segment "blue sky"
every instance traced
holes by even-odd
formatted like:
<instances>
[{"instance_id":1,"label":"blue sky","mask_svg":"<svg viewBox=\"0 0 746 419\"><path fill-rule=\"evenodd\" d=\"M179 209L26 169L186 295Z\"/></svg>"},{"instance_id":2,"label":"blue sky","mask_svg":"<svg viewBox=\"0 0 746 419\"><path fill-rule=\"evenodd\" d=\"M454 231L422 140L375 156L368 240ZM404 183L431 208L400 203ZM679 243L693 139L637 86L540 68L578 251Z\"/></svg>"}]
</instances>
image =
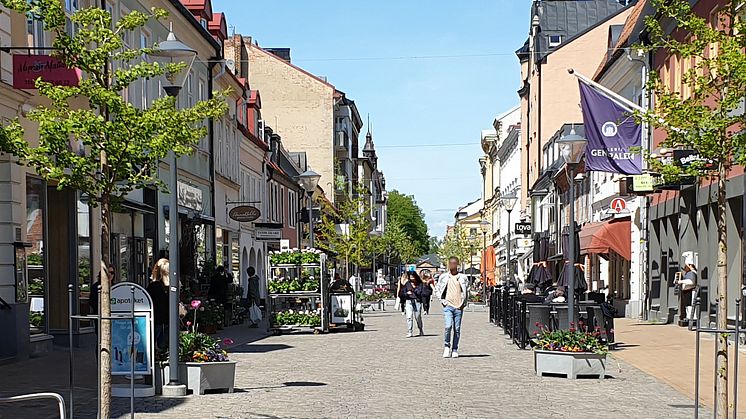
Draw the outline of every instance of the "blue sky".
<instances>
[{"instance_id":1,"label":"blue sky","mask_svg":"<svg viewBox=\"0 0 746 419\"><path fill-rule=\"evenodd\" d=\"M513 52L523 44L527 35L530 4L529 0L373 0L342 2L331 0L275 0L271 1L213 0L213 10L226 12L229 31L253 37L264 47L290 47L294 63L315 74L328 77L329 81L355 101L363 118L369 113L380 165L387 179L387 188L414 195L424 213L432 235L442 236L458 207L481 196L481 184L478 161L481 151L478 143L481 130L490 127L493 117L518 103L519 65ZM446 58L421 58L434 56L450 56Z\"/></svg>"}]
</instances>

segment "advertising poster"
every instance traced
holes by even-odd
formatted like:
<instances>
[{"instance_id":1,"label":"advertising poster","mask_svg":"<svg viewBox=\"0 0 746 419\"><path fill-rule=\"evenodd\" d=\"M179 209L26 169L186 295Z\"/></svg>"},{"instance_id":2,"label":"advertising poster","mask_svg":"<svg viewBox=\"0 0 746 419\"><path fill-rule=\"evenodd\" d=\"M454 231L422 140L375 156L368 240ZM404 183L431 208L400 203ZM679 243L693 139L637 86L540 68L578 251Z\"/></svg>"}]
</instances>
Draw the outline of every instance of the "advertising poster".
<instances>
[{"instance_id":1,"label":"advertising poster","mask_svg":"<svg viewBox=\"0 0 746 419\"><path fill-rule=\"evenodd\" d=\"M150 323L145 315L137 315L135 319L135 334L132 333L132 324L130 319L120 319L112 320L112 374L126 375L131 373L131 352L132 348L131 343L134 338L134 343L135 373L149 374L149 363L150 351L149 332L148 328Z\"/></svg>"},{"instance_id":2,"label":"advertising poster","mask_svg":"<svg viewBox=\"0 0 746 419\"><path fill-rule=\"evenodd\" d=\"M352 295L348 294L342 294L340 295L331 295L331 303L332 323L338 324L353 323L352 310Z\"/></svg>"}]
</instances>

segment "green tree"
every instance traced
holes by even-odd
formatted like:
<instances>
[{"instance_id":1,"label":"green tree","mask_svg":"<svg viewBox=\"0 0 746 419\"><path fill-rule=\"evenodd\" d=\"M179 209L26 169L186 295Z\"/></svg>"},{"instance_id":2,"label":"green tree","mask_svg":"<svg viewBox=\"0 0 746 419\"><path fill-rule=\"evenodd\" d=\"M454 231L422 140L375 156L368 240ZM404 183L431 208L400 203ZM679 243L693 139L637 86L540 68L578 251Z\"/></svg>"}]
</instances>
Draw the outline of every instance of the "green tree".
<instances>
[{"instance_id":1,"label":"green tree","mask_svg":"<svg viewBox=\"0 0 746 419\"><path fill-rule=\"evenodd\" d=\"M1 0L3 5L19 13L43 21L45 29L53 34L54 55L69 67L80 69L84 75L78 86L56 86L41 80L35 81L39 93L46 102L27 113L26 118L39 127L38 139L27 137L18 118L0 129L0 150L16 157L18 163L34 169L43 178L58 187L78 190L87 195L92 205L101 206L102 236L101 254L105 263L110 264L110 222L112 209L128 192L148 186L165 187L157 176L159 162L172 151L179 155L189 154L206 134L204 120L222 115L227 107L221 98L198 102L194 107L176 110L174 98L167 97L155 100L149 109L140 109L124 100L123 91L135 81L149 79L184 70L184 63L165 66L141 60L153 49L128 49L123 42L123 38L152 20L166 17L166 11L154 9L148 14L136 11L123 15L115 24L109 12L97 7L83 8L69 16L76 29L74 36L67 34L65 13L59 0ZM101 417L109 417L111 390L111 326L109 320L101 320ZM101 276L101 316L110 317L110 279L104 272ZM87 104L83 107L74 107L71 102L82 99ZM71 143L81 144L83 152L74 151Z\"/></svg>"},{"instance_id":2,"label":"green tree","mask_svg":"<svg viewBox=\"0 0 746 419\"><path fill-rule=\"evenodd\" d=\"M424 219L424 215L412 195L405 195L395 190L388 193L388 221L399 224L404 231L411 240L419 256L426 254L430 251L430 245L427 226Z\"/></svg>"},{"instance_id":3,"label":"green tree","mask_svg":"<svg viewBox=\"0 0 746 419\"><path fill-rule=\"evenodd\" d=\"M388 221L383 235L379 237L375 237L372 244L372 250L377 254L381 254L389 260L401 263L410 263L415 261L419 255L419 251L415 246L412 241L401 226L396 221Z\"/></svg>"},{"instance_id":4,"label":"green tree","mask_svg":"<svg viewBox=\"0 0 746 419\"><path fill-rule=\"evenodd\" d=\"M746 25L743 18L743 0L725 1L711 23L708 16L697 16L688 0L655 0L657 14L646 18L646 26L650 36L650 44L642 47L649 51L665 51L690 66L673 88L654 71L650 75L649 90L656 102L654 114L640 114L642 119L665 131L667 135L661 146L696 150L703 160L685 167L663 163L649 158L652 168L657 169L665 178L677 181L684 175L713 180L709 187L716 189L717 209L715 215L718 233L717 266L717 290L716 299L718 306L717 329L726 329L728 316L727 246L728 240L726 182L734 166L746 164L746 134L743 128L746 121L741 107L746 89ZM719 418L728 418L728 367L727 336L720 334L718 339L716 388Z\"/></svg>"},{"instance_id":5,"label":"green tree","mask_svg":"<svg viewBox=\"0 0 746 419\"><path fill-rule=\"evenodd\" d=\"M345 277L349 277L349 263L359 266L366 265L366 258L370 252L373 241L370 236L371 226L371 214L369 201L364 193L357 193L355 198L344 200L335 208L325 201L320 202L325 206L319 228L318 248L335 253L345 259Z\"/></svg>"},{"instance_id":6,"label":"green tree","mask_svg":"<svg viewBox=\"0 0 746 419\"><path fill-rule=\"evenodd\" d=\"M438 257L445 263L449 258L454 256L458 258L463 267L471 258L477 254L481 248L478 239L468 234L468 230L457 225L454 229L445 236L437 250Z\"/></svg>"}]
</instances>

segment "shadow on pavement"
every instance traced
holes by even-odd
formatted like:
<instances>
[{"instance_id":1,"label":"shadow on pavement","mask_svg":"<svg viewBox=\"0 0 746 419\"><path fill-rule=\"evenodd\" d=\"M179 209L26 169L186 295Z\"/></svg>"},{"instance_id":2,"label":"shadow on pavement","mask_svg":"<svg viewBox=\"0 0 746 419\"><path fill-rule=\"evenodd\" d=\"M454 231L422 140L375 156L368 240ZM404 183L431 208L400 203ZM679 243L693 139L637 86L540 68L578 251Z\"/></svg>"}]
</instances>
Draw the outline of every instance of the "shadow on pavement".
<instances>
[{"instance_id":1,"label":"shadow on pavement","mask_svg":"<svg viewBox=\"0 0 746 419\"><path fill-rule=\"evenodd\" d=\"M265 353L288 349L294 348L292 346L284 344L244 344L246 345L235 346L230 348L230 353Z\"/></svg>"},{"instance_id":2,"label":"shadow on pavement","mask_svg":"<svg viewBox=\"0 0 746 419\"><path fill-rule=\"evenodd\" d=\"M461 354L460 353L459 358L479 358L488 357L491 355L485 354Z\"/></svg>"}]
</instances>

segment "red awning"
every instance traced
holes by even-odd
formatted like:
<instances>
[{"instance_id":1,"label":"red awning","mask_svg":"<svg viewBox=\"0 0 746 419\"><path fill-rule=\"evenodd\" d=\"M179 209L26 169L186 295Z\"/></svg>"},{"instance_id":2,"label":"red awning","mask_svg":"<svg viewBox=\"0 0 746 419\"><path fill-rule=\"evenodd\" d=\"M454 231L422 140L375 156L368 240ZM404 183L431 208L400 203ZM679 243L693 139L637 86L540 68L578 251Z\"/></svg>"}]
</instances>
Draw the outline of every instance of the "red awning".
<instances>
[{"instance_id":1,"label":"red awning","mask_svg":"<svg viewBox=\"0 0 746 419\"><path fill-rule=\"evenodd\" d=\"M492 286L496 285L495 276L495 265L496 267L495 251L493 246L488 246L485 251L482 255L481 270L482 274L486 276L486 282L488 286Z\"/></svg>"},{"instance_id":2,"label":"red awning","mask_svg":"<svg viewBox=\"0 0 746 419\"><path fill-rule=\"evenodd\" d=\"M631 221L628 219L591 223L584 225L579 233L580 248L582 253L595 254L607 254L611 251L613 251L627 260L631 260Z\"/></svg>"}]
</instances>

